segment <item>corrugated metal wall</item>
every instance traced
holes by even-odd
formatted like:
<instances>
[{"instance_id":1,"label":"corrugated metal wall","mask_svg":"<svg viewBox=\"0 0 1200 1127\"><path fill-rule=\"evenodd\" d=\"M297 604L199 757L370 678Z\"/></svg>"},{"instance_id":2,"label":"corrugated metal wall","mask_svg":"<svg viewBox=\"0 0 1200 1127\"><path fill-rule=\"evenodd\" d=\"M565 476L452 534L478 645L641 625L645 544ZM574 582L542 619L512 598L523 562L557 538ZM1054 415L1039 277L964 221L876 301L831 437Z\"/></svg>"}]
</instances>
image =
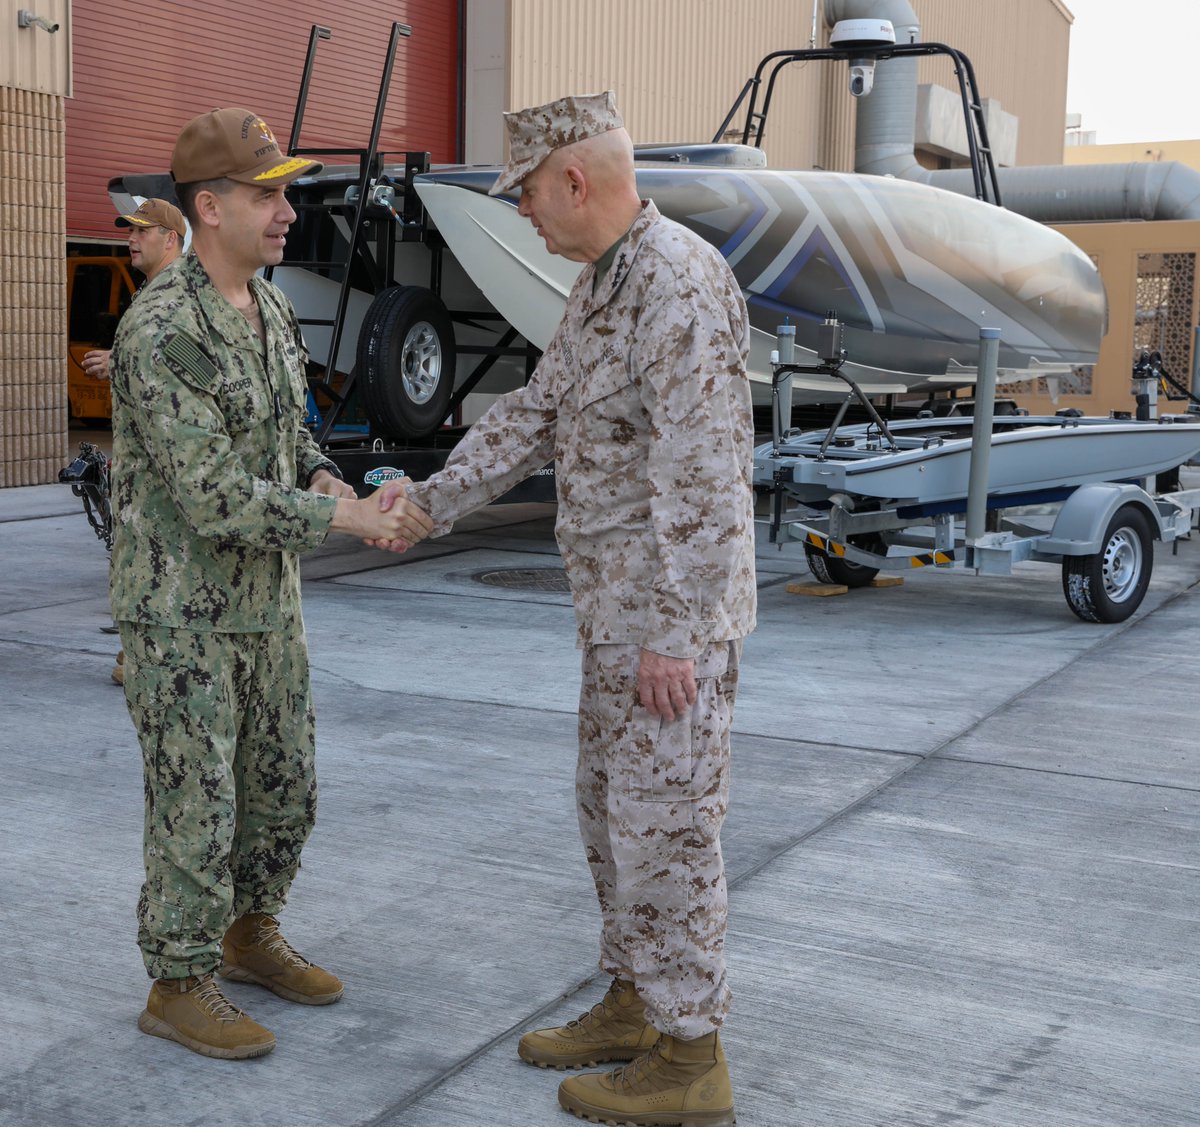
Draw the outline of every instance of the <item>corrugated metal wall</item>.
<instances>
[{"instance_id":1,"label":"corrugated metal wall","mask_svg":"<svg viewBox=\"0 0 1200 1127\"><path fill-rule=\"evenodd\" d=\"M113 238L113 209L106 192L108 178L124 173L166 170L178 128L189 118L217 106L245 106L263 115L286 147L311 24L330 26L334 38L320 44L301 140L306 146L366 145L393 18L412 25L414 34L399 44L381 146L389 151L430 148L436 161L454 159L457 129L458 4L453 0L399 0L385 7L369 0L343 0L336 8L322 0L258 3L249 19L246 5L235 0L130 0L117 6L103 0L74 0L75 97L67 107L67 235Z\"/></svg>"},{"instance_id":2,"label":"corrugated metal wall","mask_svg":"<svg viewBox=\"0 0 1200 1127\"><path fill-rule=\"evenodd\" d=\"M759 59L771 51L809 45L813 6L808 0L611 0L511 0L508 109L535 104L566 94L614 88L634 141L709 140ZM1066 68L1070 15L1058 0L912 0L926 40L943 41L966 52L974 64L982 96L998 98L1004 109L1021 117L1017 159L1022 165L1060 162L1066 100ZM853 161L853 106L843 66L815 62L791 66L782 77L763 144L772 167L849 169ZM957 88L948 60L922 60L919 80ZM823 18L818 22L818 46L828 43Z\"/></svg>"},{"instance_id":3,"label":"corrugated metal wall","mask_svg":"<svg viewBox=\"0 0 1200 1127\"><path fill-rule=\"evenodd\" d=\"M71 96L71 0L0 0L0 86L63 96ZM23 28L18 25L18 12L31 9L57 30L51 32L42 26L32 25Z\"/></svg>"},{"instance_id":4,"label":"corrugated metal wall","mask_svg":"<svg viewBox=\"0 0 1200 1127\"><path fill-rule=\"evenodd\" d=\"M511 0L508 109L537 104L567 94L614 89L634 142L710 140L759 60L771 50L808 46L813 5L805 0L635 0ZM764 146L773 167L809 168L821 163L822 105L819 65L791 68L779 85Z\"/></svg>"},{"instance_id":5,"label":"corrugated metal wall","mask_svg":"<svg viewBox=\"0 0 1200 1127\"><path fill-rule=\"evenodd\" d=\"M972 61L982 96L998 98L1004 110L1019 117L1017 160L1018 165L1061 164L1065 126L1067 67L1071 13L1057 0L913 0L913 6L922 22L922 39L944 43L964 51ZM956 89L951 63L943 59L928 59L918 64L919 81L934 82Z\"/></svg>"}]
</instances>

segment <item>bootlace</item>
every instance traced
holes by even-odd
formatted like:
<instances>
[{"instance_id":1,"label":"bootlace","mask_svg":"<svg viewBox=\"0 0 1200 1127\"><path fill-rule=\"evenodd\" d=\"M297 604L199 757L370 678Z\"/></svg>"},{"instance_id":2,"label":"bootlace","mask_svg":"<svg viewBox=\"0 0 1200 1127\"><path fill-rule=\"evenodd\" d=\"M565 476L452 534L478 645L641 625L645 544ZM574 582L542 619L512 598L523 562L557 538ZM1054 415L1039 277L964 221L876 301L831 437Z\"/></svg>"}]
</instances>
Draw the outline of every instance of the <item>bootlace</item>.
<instances>
[{"instance_id":1,"label":"bootlace","mask_svg":"<svg viewBox=\"0 0 1200 1127\"><path fill-rule=\"evenodd\" d=\"M643 1080L648 1080L660 1066L659 1060L662 1043L660 1039L647 1052L629 1063L614 1070L612 1077L614 1087L620 1087L627 1093L642 1085Z\"/></svg>"},{"instance_id":2,"label":"bootlace","mask_svg":"<svg viewBox=\"0 0 1200 1127\"><path fill-rule=\"evenodd\" d=\"M202 977L192 992L209 1016L219 1022L236 1022L244 1014L226 998L211 975Z\"/></svg>"},{"instance_id":3,"label":"bootlace","mask_svg":"<svg viewBox=\"0 0 1200 1127\"><path fill-rule=\"evenodd\" d=\"M591 1007L588 1011L580 1015L579 1018L568 1021L566 1028L584 1030L593 1025L601 1025L614 1019L617 1015L607 1004L607 993L605 998ZM619 981L614 978L609 994L615 993L619 988Z\"/></svg>"},{"instance_id":4,"label":"bootlace","mask_svg":"<svg viewBox=\"0 0 1200 1127\"><path fill-rule=\"evenodd\" d=\"M282 934L277 921L271 917L265 917L259 924L256 942L269 954L286 964L303 969L313 965L294 949Z\"/></svg>"}]
</instances>

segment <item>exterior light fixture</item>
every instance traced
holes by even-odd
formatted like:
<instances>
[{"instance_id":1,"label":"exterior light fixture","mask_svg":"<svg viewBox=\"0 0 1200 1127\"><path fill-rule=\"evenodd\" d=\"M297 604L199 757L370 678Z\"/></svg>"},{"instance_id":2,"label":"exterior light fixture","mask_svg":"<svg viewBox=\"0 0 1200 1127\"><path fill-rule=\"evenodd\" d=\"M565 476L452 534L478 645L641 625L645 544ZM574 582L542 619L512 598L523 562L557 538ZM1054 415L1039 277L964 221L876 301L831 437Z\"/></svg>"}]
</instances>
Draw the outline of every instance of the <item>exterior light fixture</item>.
<instances>
[{"instance_id":1,"label":"exterior light fixture","mask_svg":"<svg viewBox=\"0 0 1200 1127\"><path fill-rule=\"evenodd\" d=\"M22 9L17 12L17 26L22 29L36 26L47 32L52 34L58 31L60 26L57 22L53 22L42 16L35 14L28 10Z\"/></svg>"}]
</instances>

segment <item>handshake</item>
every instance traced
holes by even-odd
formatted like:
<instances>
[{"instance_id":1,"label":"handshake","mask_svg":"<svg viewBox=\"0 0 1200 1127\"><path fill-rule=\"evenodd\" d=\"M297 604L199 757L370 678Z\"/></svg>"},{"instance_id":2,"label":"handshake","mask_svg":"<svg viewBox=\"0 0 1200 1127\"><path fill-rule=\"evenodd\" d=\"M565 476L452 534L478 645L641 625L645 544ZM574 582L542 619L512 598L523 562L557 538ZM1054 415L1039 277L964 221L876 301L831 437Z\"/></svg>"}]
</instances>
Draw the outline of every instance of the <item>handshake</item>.
<instances>
[{"instance_id":1,"label":"handshake","mask_svg":"<svg viewBox=\"0 0 1200 1127\"><path fill-rule=\"evenodd\" d=\"M358 537L366 544L387 551L402 552L427 537L432 529L432 520L425 511L407 498L406 486L412 482L407 477L389 482L374 494L361 499L357 498L353 487L321 469L309 484L310 491L335 497L338 501L331 529Z\"/></svg>"}]
</instances>

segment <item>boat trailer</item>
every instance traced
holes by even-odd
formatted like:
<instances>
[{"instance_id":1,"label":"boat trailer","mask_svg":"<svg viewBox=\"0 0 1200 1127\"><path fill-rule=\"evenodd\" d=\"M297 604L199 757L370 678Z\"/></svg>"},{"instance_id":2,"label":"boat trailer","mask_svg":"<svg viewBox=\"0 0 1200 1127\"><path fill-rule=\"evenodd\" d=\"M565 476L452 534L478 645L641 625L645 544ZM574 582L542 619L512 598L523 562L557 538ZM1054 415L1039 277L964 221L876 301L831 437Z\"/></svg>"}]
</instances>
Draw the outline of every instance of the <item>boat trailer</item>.
<instances>
[{"instance_id":1,"label":"boat trailer","mask_svg":"<svg viewBox=\"0 0 1200 1127\"><path fill-rule=\"evenodd\" d=\"M962 566L980 575L1010 576L1016 563L1027 561L1061 562L1063 595L1072 612L1085 621L1115 623L1127 619L1140 606L1152 575L1154 541L1173 544L1190 537L1200 505L1200 489L1157 492L1154 479L1066 482L1057 488L998 493L989 491L999 330L982 328L975 412L971 421L969 472L959 495L933 501L856 493L841 480L826 490L813 485L814 467L819 476L831 453L861 440L864 431L879 461L914 462L896 423L890 429L853 381L839 372L845 358L839 324L830 316L821 329L820 365L810 367L793 364L794 326L781 326L773 359L772 441L755 449L753 484L770 498L769 515L756 521L758 547L802 547L811 572L819 582L854 588L868 586L879 573ZM845 380L850 390L829 428L800 436L787 425L791 418L790 381L792 374L816 370ZM872 419L866 426L842 427L846 409L857 401ZM941 439L923 439L929 457L941 455ZM1195 429L1193 457L1200 453L1200 419L1186 418ZM1167 422L1147 419L1136 425L1151 427ZM1177 474L1163 475L1177 484Z\"/></svg>"}]
</instances>

